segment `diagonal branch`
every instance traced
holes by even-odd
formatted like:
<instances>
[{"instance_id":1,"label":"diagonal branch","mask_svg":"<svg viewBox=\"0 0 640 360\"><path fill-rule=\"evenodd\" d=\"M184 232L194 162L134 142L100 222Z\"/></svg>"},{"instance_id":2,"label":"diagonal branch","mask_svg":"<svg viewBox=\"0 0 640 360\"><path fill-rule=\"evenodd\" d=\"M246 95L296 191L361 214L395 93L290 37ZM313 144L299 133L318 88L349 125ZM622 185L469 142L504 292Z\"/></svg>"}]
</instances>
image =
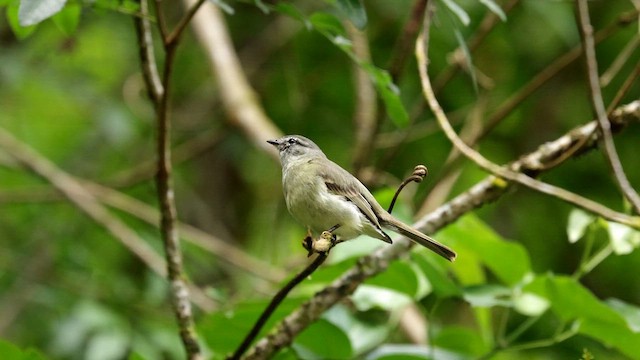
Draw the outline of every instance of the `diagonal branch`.
<instances>
[{"instance_id":1,"label":"diagonal branch","mask_svg":"<svg viewBox=\"0 0 640 360\"><path fill-rule=\"evenodd\" d=\"M109 232L151 269L156 273L164 277L166 273L163 260L146 242L139 237L137 233L108 211L83 184L70 175L60 169L56 165L16 138L4 129L0 128L0 147L22 164L36 174L49 182L76 206ZM194 301L201 308L209 311L216 307L215 303L194 286L189 288L195 294Z\"/></svg>"},{"instance_id":2,"label":"diagonal branch","mask_svg":"<svg viewBox=\"0 0 640 360\"><path fill-rule=\"evenodd\" d=\"M268 144L266 140L282 137L282 133L274 124L264 111L255 92L247 80L235 51L225 24L223 16L218 8L212 4L205 4L202 8L194 17L191 23L196 36L206 53L219 88L222 102L230 122L241 130L254 146L277 159L277 153L272 146ZM196 0L182 0L188 6L193 6Z\"/></svg>"},{"instance_id":3,"label":"diagonal branch","mask_svg":"<svg viewBox=\"0 0 640 360\"><path fill-rule=\"evenodd\" d=\"M276 352L292 343L295 337L315 321L327 310L345 297L353 293L362 282L384 271L391 261L396 260L408 251L411 245L408 239L398 239L393 245L381 248L372 254L360 259L354 267L346 271L342 276L320 291L282 320L268 336L258 341L247 353L244 359L265 359L273 356ZM537 174L547 171L553 167L547 164L560 165L554 160L562 157L567 150L575 156L596 147L599 136L595 122L590 122L553 141L540 146L537 151L526 155L506 167L516 171ZM458 219L465 214L501 197L508 189L493 176L490 176L414 223L414 227L428 234L433 233ZM640 101L635 101L612 112L611 120L615 130L619 130L631 122L640 122Z\"/></svg>"},{"instance_id":4,"label":"diagonal branch","mask_svg":"<svg viewBox=\"0 0 640 360\"><path fill-rule=\"evenodd\" d=\"M418 38L416 42L416 54L424 95L439 124L451 142L467 157L473 161L484 170L512 182L520 184L545 194L553 196L598 215L606 219L617 222L636 228L640 228L640 218L627 215L610 209L598 203L559 187L545 183L523 174L498 165L490 161L477 152L460 139L449 122L443 110L435 97L432 86L427 74L427 46L424 42L428 42L427 25L425 23L425 30Z\"/></svg>"},{"instance_id":5,"label":"diagonal branch","mask_svg":"<svg viewBox=\"0 0 640 360\"><path fill-rule=\"evenodd\" d=\"M625 173L616 150L611 131L609 122L602 97L599 81L599 79L593 34L593 28L590 22L588 6L586 0L576 0L577 6L577 14L584 51L588 74L588 79L592 105L596 114L599 128L602 133L602 140L603 144L602 149L606 159L623 194L633 207L636 213L640 215L640 197L630 184Z\"/></svg>"}]
</instances>

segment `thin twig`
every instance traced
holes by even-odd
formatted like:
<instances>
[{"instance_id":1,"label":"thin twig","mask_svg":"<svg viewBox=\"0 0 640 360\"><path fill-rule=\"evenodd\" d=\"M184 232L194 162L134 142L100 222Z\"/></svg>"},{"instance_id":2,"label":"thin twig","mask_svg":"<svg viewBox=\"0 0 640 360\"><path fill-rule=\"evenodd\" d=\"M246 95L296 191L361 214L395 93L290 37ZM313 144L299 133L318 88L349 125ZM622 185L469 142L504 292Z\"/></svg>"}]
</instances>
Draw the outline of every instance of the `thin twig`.
<instances>
[{"instance_id":1,"label":"thin twig","mask_svg":"<svg viewBox=\"0 0 640 360\"><path fill-rule=\"evenodd\" d=\"M178 221L177 225L183 240L192 244L214 255L221 260L221 265L231 266L231 271L241 270L251 274L255 279L262 280L272 283L278 283L284 279L286 274L283 270L265 262L247 253L233 245L194 226ZM156 208L142 201L117 190L83 179L67 174L80 184L102 203L141 220L153 226L159 227L158 219L160 214ZM57 191L55 187L47 186L39 186L37 187L27 187L4 191L0 190L0 203L33 202L37 203L61 201L67 199L64 195ZM203 309L203 302L194 299L194 303ZM211 308L207 305L204 309Z\"/></svg>"},{"instance_id":2,"label":"thin twig","mask_svg":"<svg viewBox=\"0 0 640 360\"><path fill-rule=\"evenodd\" d=\"M577 14L587 67L588 75L588 80L591 98L591 103L597 118L599 127L602 134L602 150L620 189L625 197L631 204L635 210L635 214L640 214L640 197L631 185L625 173L618 155L615 146L611 132L611 125L608 119L601 93L593 35L593 28L590 21L588 5L586 0L576 0L577 6Z\"/></svg>"},{"instance_id":3,"label":"thin twig","mask_svg":"<svg viewBox=\"0 0 640 360\"><path fill-rule=\"evenodd\" d=\"M269 318L280 304L286 297L290 291L312 274L318 267L324 263L328 255L328 251L323 253L318 253L317 257L312 262L293 278L282 288L275 294L271 301L261 315L232 356L228 357L228 360L239 360L255 339Z\"/></svg>"},{"instance_id":4,"label":"thin twig","mask_svg":"<svg viewBox=\"0 0 640 360\"><path fill-rule=\"evenodd\" d=\"M617 92L607 109L608 116L610 116L613 110L618 107L623 98L631 88L633 84L640 76L640 62L638 62L631 73L620 87Z\"/></svg>"},{"instance_id":5,"label":"thin twig","mask_svg":"<svg viewBox=\"0 0 640 360\"><path fill-rule=\"evenodd\" d=\"M156 110L157 130L157 165L156 182L160 211L160 231L165 251L167 274L170 285L171 301L178 324L180 336L188 359L201 359L202 356L195 331L189 292L189 287L183 272L182 255L177 225L177 212L172 180L171 137L171 125L169 108L171 91L171 80L177 48L182 32L202 3L201 1L191 8L173 32L169 35L161 0L156 0L156 12L158 29L163 43L165 56L161 81L162 90L161 94L155 87L154 78L145 75L145 82ZM140 47L150 46L146 39L151 38L151 32L149 27L144 27L142 23L139 27ZM145 60L149 60L145 54L150 50L140 49L142 64L145 68Z\"/></svg>"},{"instance_id":6,"label":"thin twig","mask_svg":"<svg viewBox=\"0 0 640 360\"><path fill-rule=\"evenodd\" d=\"M149 17L148 3L147 0L139 0L140 10L140 16L133 17L138 41L139 53L144 80L147 85L147 90L150 98L156 103L163 94L164 90L158 73L153 44L153 39Z\"/></svg>"},{"instance_id":7,"label":"thin twig","mask_svg":"<svg viewBox=\"0 0 640 360\"><path fill-rule=\"evenodd\" d=\"M509 181L520 184L545 194L553 196L598 215L606 219L624 224L635 228L640 229L640 218L626 215L608 208L599 203L585 198L562 188L545 183L523 174L498 165L490 161L477 152L460 139L449 122L443 110L436 99L427 74L427 56L425 43L428 39L423 32L416 42L416 54L424 95L439 124L450 141L467 157L473 161L484 170Z\"/></svg>"},{"instance_id":8,"label":"thin twig","mask_svg":"<svg viewBox=\"0 0 640 360\"><path fill-rule=\"evenodd\" d=\"M206 0L199 0L194 4L192 5L176 26L173 31L169 34L165 40L165 44L174 43L178 41L186 28L189 24L197 12Z\"/></svg>"},{"instance_id":9,"label":"thin twig","mask_svg":"<svg viewBox=\"0 0 640 360\"><path fill-rule=\"evenodd\" d=\"M407 239L402 238L394 241L393 245L384 247L365 257L359 259L358 263L329 285L318 292L281 321L271 333L257 342L247 353L244 359L267 359L281 349L291 344L294 338L315 321L328 309L347 296L353 293L358 286L368 279L384 271L391 262L401 257L411 248L411 242ZM489 176L466 191L415 222L414 227L428 234L432 233L455 221L465 214L496 200L507 192L507 188L493 176ZM545 143L534 152L523 156L517 161L507 166L518 171L537 174L549 169L544 165L578 142L585 144L575 155L596 147L598 138L597 125L593 121L571 131L567 134L551 142ZM616 125L616 129L621 129L630 122L640 122L640 100L617 109L612 114L612 120ZM590 140L583 141L584 137Z\"/></svg>"}]
</instances>

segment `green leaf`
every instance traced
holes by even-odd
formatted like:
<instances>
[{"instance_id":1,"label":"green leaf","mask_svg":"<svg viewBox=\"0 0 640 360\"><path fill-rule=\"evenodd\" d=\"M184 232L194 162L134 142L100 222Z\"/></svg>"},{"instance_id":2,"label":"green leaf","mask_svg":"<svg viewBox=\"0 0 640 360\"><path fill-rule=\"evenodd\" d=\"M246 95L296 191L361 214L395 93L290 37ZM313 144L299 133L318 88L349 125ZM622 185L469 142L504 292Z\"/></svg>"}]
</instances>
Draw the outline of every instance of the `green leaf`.
<instances>
[{"instance_id":1,"label":"green leaf","mask_svg":"<svg viewBox=\"0 0 640 360\"><path fill-rule=\"evenodd\" d=\"M75 33L76 30L79 23L81 12L81 8L79 4L75 3L68 5L58 13L51 18L56 25L65 35L69 36Z\"/></svg>"},{"instance_id":2,"label":"green leaf","mask_svg":"<svg viewBox=\"0 0 640 360\"><path fill-rule=\"evenodd\" d=\"M425 275L431 285L433 292L440 297L447 297L462 295L462 290L451 278L447 273L446 268L439 263L429 258L430 254L425 251L414 251L412 255L415 261Z\"/></svg>"},{"instance_id":3,"label":"green leaf","mask_svg":"<svg viewBox=\"0 0 640 360\"><path fill-rule=\"evenodd\" d=\"M405 127L409 122L409 116L400 98L400 90L393 82L392 78L387 71L380 69L370 64L361 64L362 68L371 76L378 93L382 99L389 116L396 126L401 127Z\"/></svg>"},{"instance_id":4,"label":"green leaf","mask_svg":"<svg viewBox=\"0 0 640 360\"><path fill-rule=\"evenodd\" d=\"M640 333L632 331L626 318L621 315L621 306L616 310L608 304L601 301L574 279L563 276L546 276L547 294L554 312L562 319L566 321L579 321L579 333L589 336L609 346L615 347L623 353L634 359L640 359L640 351L637 350L640 343Z\"/></svg>"},{"instance_id":5,"label":"green leaf","mask_svg":"<svg viewBox=\"0 0 640 360\"><path fill-rule=\"evenodd\" d=\"M240 343L267 306L270 299L266 299L262 301L247 302L236 304L234 311L221 311L209 314L198 323L198 332L209 347L214 350L216 354L224 356L233 351ZM287 298L280 305L263 328L262 336L268 331L279 321L285 316L295 309L304 299L294 298Z\"/></svg>"},{"instance_id":6,"label":"green leaf","mask_svg":"<svg viewBox=\"0 0 640 360\"><path fill-rule=\"evenodd\" d=\"M37 24L61 11L67 0L21 0L18 14L21 27L22 26L28 26Z\"/></svg>"},{"instance_id":7,"label":"green leaf","mask_svg":"<svg viewBox=\"0 0 640 360\"><path fill-rule=\"evenodd\" d=\"M278 2L271 8L280 14L286 15L303 23L307 30L311 30L313 28L311 23L298 8L291 4L283 2Z\"/></svg>"},{"instance_id":8,"label":"green leaf","mask_svg":"<svg viewBox=\"0 0 640 360\"><path fill-rule=\"evenodd\" d=\"M46 358L41 354L35 350L31 349L23 350L12 344L4 340L0 339L0 352L3 360L45 360Z\"/></svg>"},{"instance_id":9,"label":"green leaf","mask_svg":"<svg viewBox=\"0 0 640 360\"><path fill-rule=\"evenodd\" d=\"M13 1L7 8L7 16L9 24L13 32L18 39L24 39L34 32L37 26L36 25L28 26L24 26L20 25L19 14L19 3Z\"/></svg>"},{"instance_id":10,"label":"green leaf","mask_svg":"<svg viewBox=\"0 0 640 360\"><path fill-rule=\"evenodd\" d=\"M313 27L326 37L333 41L332 38L337 36L346 37L346 33L339 19L332 15L327 13L321 12L316 12L309 17L309 20Z\"/></svg>"},{"instance_id":11,"label":"green leaf","mask_svg":"<svg viewBox=\"0 0 640 360\"><path fill-rule=\"evenodd\" d=\"M309 358L309 353L313 354L316 358L329 359L349 359L353 358L353 353L350 341L348 337L342 329L326 320L321 319L316 322L304 330L297 338L293 346L302 358ZM328 346L327 339L330 339L330 346Z\"/></svg>"},{"instance_id":12,"label":"green leaf","mask_svg":"<svg viewBox=\"0 0 640 360\"><path fill-rule=\"evenodd\" d=\"M464 38L462 34L458 28L454 28L454 34L459 46L462 51L464 62L472 81L473 86L476 93L478 92L477 77L475 68L473 64L471 53Z\"/></svg>"},{"instance_id":13,"label":"green leaf","mask_svg":"<svg viewBox=\"0 0 640 360\"><path fill-rule=\"evenodd\" d=\"M612 298L606 300L606 304L623 317L631 330L636 333L640 333L640 307L630 304L618 299Z\"/></svg>"},{"instance_id":14,"label":"green leaf","mask_svg":"<svg viewBox=\"0 0 640 360\"><path fill-rule=\"evenodd\" d=\"M545 298L536 294L528 292L521 292L514 295L513 300L514 309L519 313L528 316L538 316L543 314L550 306L549 301Z\"/></svg>"},{"instance_id":15,"label":"green leaf","mask_svg":"<svg viewBox=\"0 0 640 360\"><path fill-rule=\"evenodd\" d=\"M585 234L589 225L593 223L597 219L589 213L579 209L575 209L571 211L569 216L567 228L567 232L568 238L570 243L575 243L582 238Z\"/></svg>"},{"instance_id":16,"label":"green leaf","mask_svg":"<svg viewBox=\"0 0 640 360\"><path fill-rule=\"evenodd\" d=\"M365 28L367 24L367 15L361 0L337 0L336 5L341 14L343 14L346 18L350 20L353 25L357 28L361 30Z\"/></svg>"},{"instance_id":17,"label":"green leaf","mask_svg":"<svg viewBox=\"0 0 640 360\"><path fill-rule=\"evenodd\" d=\"M617 255L622 255L629 254L640 245L640 232L637 231L628 226L613 222L607 222L607 229L612 247L614 251Z\"/></svg>"},{"instance_id":18,"label":"green leaf","mask_svg":"<svg viewBox=\"0 0 640 360\"><path fill-rule=\"evenodd\" d=\"M508 19L501 7L492 0L479 0L482 4L495 14L504 22Z\"/></svg>"},{"instance_id":19,"label":"green leaf","mask_svg":"<svg viewBox=\"0 0 640 360\"><path fill-rule=\"evenodd\" d=\"M369 285L360 285L352 295L352 300L357 309L361 311L365 311L373 309L382 309L392 311L403 308L412 302L412 298L400 292L387 288Z\"/></svg>"},{"instance_id":20,"label":"green leaf","mask_svg":"<svg viewBox=\"0 0 640 360\"><path fill-rule=\"evenodd\" d=\"M479 332L476 330L460 326L447 326L436 334L433 340L434 345L460 353L470 355L480 356L488 351L488 349Z\"/></svg>"},{"instance_id":21,"label":"green leaf","mask_svg":"<svg viewBox=\"0 0 640 360\"><path fill-rule=\"evenodd\" d=\"M450 11L452 13L461 21L463 25L468 26L470 23L470 18L466 11L455 2L452 0L441 0L443 3Z\"/></svg>"},{"instance_id":22,"label":"green leaf","mask_svg":"<svg viewBox=\"0 0 640 360\"><path fill-rule=\"evenodd\" d=\"M511 307L512 303L511 296L512 292L509 288L502 286L490 284L482 285L471 286L464 289L463 298L470 304L475 307L485 307L504 306Z\"/></svg>"},{"instance_id":23,"label":"green leaf","mask_svg":"<svg viewBox=\"0 0 640 360\"><path fill-rule=\"evenodd\" d=\"M323 316L324 319L339 327L349 337L355 358L364 353L366 353L379 346L387 340L389 336L397 327L396 321L390 321L390 316L386 311L374 310L363 312L353 310L353 308L342 304L337 304L327 311Z\"/></svg>"},{"instance_id":24,"label":"green leaf","mask_svg":"<svg viewBox=\"0 0 640 360\"><path fill-rule=\"evenodd\" d=\"M400 98L400 92L387 71L379 68L369 62L358 58L352 51L352 46L340 21L335 16L325 13L315 13L310 17L310 21L314 28L347 54L350 58L368 74L385 106L387 113L396 126L403 127L407 125L409 121L409 116Z\"/></svg>"},{"instance_id":25,"label":"green leaf","mask_svg":"<svg viewBox=\"0 0 640 360\"><path fill-rule=\"evenodd\" d=\"M366 285L373 285L393 290L404 294L413 299L418 295L419 286L420 286L418 275L413 267L408 263L400 261L392 262L386 271L375 277L366 281Z\"/></svg>"},{"instance_id":26,"label":"green leaf","mask_svg":"<svg viewBox=\"0 0 640 360\"><path fill-rule=\"evenodd\" d=\"M460 252L467 251L476 257L502 281L508 285L515 285L521 282L531 271L530 259L524 247L518 243L507 241L502 238L473 214L464 216L455 223L438 234L441 239L447 239L446 243L454 244L454 248L460 249ZM457 260L453 267L459 266Z\"/></svg>"},{"instance_id":27,"label":"green leaf","mask_svg":"<svg viewBox=\"0 0 640 360\"><path fill-rule=\"evenodd\" d=\"M221 9L221 10L229 15L234 15L235 13L235 9L230 5L223 0L208 0L210 1Z\"/></svg>"}]
</instances>

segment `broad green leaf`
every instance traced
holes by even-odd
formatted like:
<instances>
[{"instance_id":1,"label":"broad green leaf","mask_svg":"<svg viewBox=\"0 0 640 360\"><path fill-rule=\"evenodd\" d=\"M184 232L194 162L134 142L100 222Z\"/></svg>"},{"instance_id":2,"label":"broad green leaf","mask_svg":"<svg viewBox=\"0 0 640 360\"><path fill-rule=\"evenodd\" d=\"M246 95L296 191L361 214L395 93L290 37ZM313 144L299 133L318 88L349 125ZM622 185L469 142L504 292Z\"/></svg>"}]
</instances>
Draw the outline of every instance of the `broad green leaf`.
<instances>
[{"instance_id":1,"label":"broad green leaf","mask_svg":"<svg viewBox=\"0 0 640 360\"><path fill-rule=\"evenodd\" d=\"M466 11L461 7L453 0L441 0L444 5L461 21L463 25L468 26L470 23L470 18Z\"/></svg>"},{"instance_id":2,"label":"broad green leaf","mask_svg":"<svg viewBox=\"0 0 640 360\"><path fill-rule=\"evenodd\" d=\"M514 308L518 313L529 316L538 316L544 313L550 306L549 301L545 298L536 294L531 293L527 292L521 292L513 296L513 302Z\"/></svg>"},{"instance_id":3,"label":"broad green leaf","mask_svg":"<svg viewBox=\"0 0 640 360\"><path fill-rule=\"evenodd\" d=\"M636 248L640 245L640 232L625 225L613 222L607 222L607 229L610 241L614 251L618 255L630 254Z\"/></svg>"},{"instance_id":4,"label":"broad green leaf","mask_svg":"<svg viewBox=\"0 0 640 360\"><path fill-rule=\"evenodd\" d=\"M488 307L501 306L512 307L512 302L511 298L512 290L503 286L488 284L490 285L478 285L465 288L463 292L463 298L470 304L475 307Z\"/></svg>"},{"instance_id":5,"label":"broad green leaf","mask_svg":"<svg viewBox=\"0 0 640 360\"><path fill-rule=\"evenodd\" d=\"M402 293L412 298L416 298L420 286L418 276L414 268L408 263L400 261L395 261L389 265L386 271L373 278L366 281L366 285L372 285L389 289Z\"/></svg>"},{"instance_id":6,"label":"broad green leaf","mask_svg":"<svg viewBox=\"0 0 640 360\"><path fill-rule=\"evenodd\" d=\"M640 333L640 307L630 304L618 299L612 298L606 300L606 304L614 310L624 318L627 324L632 331L636 333Z\"/></svg>"},{"instance_id":7,"label":"broad green leaf","mask_svg":"<svg viewBox=\"0 0 640 360\"><path fill-rule=\"evenodd\" d=\"M64 6L67 0L21 0L19 11L20 26L27 26L34 25L52 16L60 11Z\"/></svg>"},{"instance_id":8,"label":"broad green leaf","mask_svg":"<svg viewBox=\"0 0 640 360\"><path fill-rule=\"evenodd\" d=\"M622 318L612 309L598 299L586 288L572 278L564 276L556 276L548 275L546 278L546 283L549 299L552 305L552 309L562 318L567 321L578 319L590 318L607 322L612 322L619 325L624 325Z\"/></svg>"},{"instance_id":9,"label":"broad green leaf","mask_svg":"<svg viewBox=\"0 0 640 360\"><path fill-rule=\"evenodd\" d=\"M567 228L567 232L568 238L570 243L575 243L582 238L585 234L589 225L595 221L595 217L589 214L582 210L578 209L573 209L569 216Z\"/></svg>"},{"instance_id":10,"label":"broad green leaf","mask_svg":"<svg viewBox=\"0 0 640 360\"><path fill-rule=\"evenodd\" d=\"M356 311L352 308L342 304L337 304L323 314L323 318L342 329L345 334L349 337L354 354L354 358L379 346L387 340L390 334L397 329L397 321L391 321L388 312L380 310L373 310L364 312Z\"/></svg>"},{"instance_id":11,"label":"broad green leaf","mask_svg":"<svg viewBox=\"0 0 640 360\"><path fill-rule=\"evenodd\" d=\"M433 344L439 347L451 350L460 353L470 355L480 356L488 351L487 346L478 331L473 329L460 326L448 326L436 333L433 340Z\"/></svg>"},{"instance_id":12,"label":"broad green leaf","mask_svg":"<svg viewBox=\"0 0 640 360\"><path fill-rule=\"evenodd\" d=\"M508 19L506 15L500 6L493 1L495 0L479 0L482 4L486 6L489 10L495 14L504 22Z\"/></svg>"},{"instance_id":13,"label":"broad green leaf","mask_svg":"<svg viewBox=\"0 0 640 360\"><path fill-rule=\"evenodd\" d=\"M464 216L455 223L439 233L439 237L446 240L461 252L467 250L473 254L504 283L508 285L514 285L520 283L531 271L530 261L527 253L523 246L518 243L504 240L473 214ZM456 261L453 266L458 266Z\"/></svg>"},{"instance_id":14,"label":"broad green leaf","mask_svg":"<svg viewBox=\"0 0 640 360\"><path fill-rule=\"evenodd\" d=\"M390 289L382 287L369 285L360 285L352 295L352 300L357 309L361 311L365 311L373 309L382 309L392 311L403 308L412 302L412 298L403 293Z\"/></svg>"},{"instance_id":15,"label":"broad green leaf","mask_svg":"<svg viewBox=\"0 0 640 360\"><path fill-rule=\"evenodd\" d=\"M601 342L606 346L614 347L631 359L640 359L640 334L632 332L625 326L621 326L612 322L589 318L584 320L581 324L579 332L582 334L587 335Z\"/></svg>"},{"instance_id":16,"label":"broad green leaf","mask_svg":"<svg viewBox=\"0 0 640 360\"><path fill-rule=\"evenodd\" d=\"M435 294L442 298L461 295L462 291L461 288L456 284L446 272L446 268L439 263L430 259L427 255L427 250L423 251L415 251L412 253L413 259L418 265L427 278Z\"/></svg>"},{"instance_id":17,"label":"broad green leaf","mask_svg":"<svg viewBox=\"0 0 640 360\"><path fill-rule=\"evenodd\" d=\"M324 319L321 319L316 322L307 328L297 337L293 346L296 351L300 354L302 358L308 358L309 352L318 358L327 359L349 359L353 358L353 353L350 341L345 332L339 327ZM330 338L330 345L326 342Z\"/></svg>"},{"instance_id":18,"label":"broad green leaf","mask_svg":"<svg viewBox=\"0 0 640 360\"><path fill-rule=\"evenodd\" d=\"M4 340L0 339L0 353L3 360L44 360L46 359L43 355L32 349L23 350L12 344Z\"/></svg>"},{"instance_id":19,"label":"broad green leaf","mask_svg":"<svg viewBox=\"0 0 640 360\"><path fill-rule=\"evenodd\" d=\"M362 0L337 0L336 5L340 12L357 28L361 30L365 28L367 24L367 16Z\"/></svg>"},{"instance_id":20,"label":"broad green leaf","mask_svg":"<svg viewBox=\"0 0 640 360\"><path fill-rule=\"evenodd\" d=\"M632 331L625 317L612 307L601 301L574 279L562 276L546 276L547 294L554 311L559 317L566 321L578 320L580 326L578 331L582 334L587 335L607 345L612 346L634 359L640 359L640 333Z\"/></svg>"},{"instance_id":21,"label":"broad green leaf","mask_svg":"<svg viewBox=\"0 0 640 360\"><path fill-rule=\"evenodd\" d=\"M79 4L74 3L68 5L58 13L51 18L56 25L65 35L69 36L75 33L80 20L81 8Z\"/></svg>"}]
</instances>

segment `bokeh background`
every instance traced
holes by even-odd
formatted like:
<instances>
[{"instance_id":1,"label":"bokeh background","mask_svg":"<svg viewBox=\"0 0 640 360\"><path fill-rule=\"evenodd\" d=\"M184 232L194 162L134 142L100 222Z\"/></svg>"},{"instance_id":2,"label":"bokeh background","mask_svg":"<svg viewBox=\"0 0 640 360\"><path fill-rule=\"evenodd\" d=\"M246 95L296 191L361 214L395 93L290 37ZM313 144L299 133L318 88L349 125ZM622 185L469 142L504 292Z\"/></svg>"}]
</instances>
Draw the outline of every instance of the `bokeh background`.
<instances>
[{"instance_id":1,"label":"bokeh background","mask_svg":"<svg viewBox=\"0 0 640 360\"><path fill-rule=\"evenodd\" d=\"M99 224L0 147L0 337L20 348L35 348L47 357L62 359L183 358L164 280L144 264ZM0 1L7 16L0 19L0 126L66 172L157 207L152 161L155 157L155 115L142 78L133 21L136 5L127 1L69 2L57 20L45 20L35 28L14 30L18 0ZM302 268L307 260L300 242L306 231L288 215L281 193L279 164L233 123L221 100L228 84L218 84L203 47L188 29L177 53L171 110L175 162L174 182L179 219L229 244L256 262L255 274L229 264L224 255L216 255L188 242L183 244L185 269L190 280L216 305L210 311L196 310L196 323L216 358L224 355L218 326L225 321L238 325L224 340L231 350L284 278ZM267 13L252 1L226 1L225 19L241 64L265 112L282 133L302 134L314 140L333 160L358 174L384 203L416 164L426 164L430 175L421 185L409 185L396 212L407 221L421 212L434 187L451 168L445 164L452 147L423 103L411 40L406 65L397 76L400 97L410 117L407 125L392 121L378 99L379 126L370 156L354 167L357 90L354 79L358 66L323 34L265 1L273 9ZM512 7L465 59L459 41L475 37L484 18L495 15L479 0L439 0L431 32L429 73L436 80L457 62L472 63L473 70L458 70L438 91L438 98L458 130L478 128L510 98L551 63L581 43L572 1L537 0L495 1L497 5ZM353 333L332 321L338 311L386 330L360 350L329 355L304 342L280 355L286 358L371 358L384 344L411 344L399 314L414 305L426 320L432 340L452 328L463 329L434 346L451 351L435 358L478 357L489 352L506 306L496 303L479 310L462 296L444 297L415 286L413 301L358 310L344 304L328 316L315 336L340 342L345 337L354 350ZM577 59L519 103L477 147L488 158L502 165L593 119L583 59ZM586 241L570 244L566 234L572 206L520 187L474 213L472 221L502 241L523 246L534 274L572 275L580 265ZM630 52L611 81L602 87L605 104L609 103L638 64L638 23L633 0L589 0L594 30L613 29L596 48L601 74L609 70L627 47ZM600 151L590 151L543 175L543 180L566 188L621 211L624 203ZM387 70L415 1L364 1L367 20L365 31L373 64ZM624 256L611 255L578 282L597 299L615 298L637 307L640 303L640 254L636 250ZM495 354L497 359L578 359L586 348L597 359L624 359L630 354L602 340L579 333L557 344ZM280 316L353 264L354 256L367 252L378 243L364 239L343 245L333 262L294 296ZM640 184L637 156L639 124L633 124L615 136L617 149L632 185ZM158 229L129 211L109 205L108 210L162 255ZM523 342L552 337L565 319L547 312L517 340ZM474 165L463 160L453 170L460 171L445 199L457 195L487 176ZM286 2L306 18L318 13L329 14L350 28L349 19L331 2ZM399 281L420 262L407 256L388 282ZM593 226L594 248L607 245L606 229ZM506 329L515 329L528 318L515 312L504 320ZM170 23L175 23L184 10L178 4L166 3ZM455 222L449 231L464 237L455 243L474 242L473 234L456 228ZM623 105L639 98L637 81L622 99ZM466 25L452 9L452 1L470 18ZM489 272L478 281L485 285L501 282ZM447 273L447 266L416 250ZM468 285L454 279L461 289ZM443 242L454 235L442 234ZM629 23L618 24L625 15ZM162 65L160 46L156 53Z\"/></svg>"}]
</instances>

